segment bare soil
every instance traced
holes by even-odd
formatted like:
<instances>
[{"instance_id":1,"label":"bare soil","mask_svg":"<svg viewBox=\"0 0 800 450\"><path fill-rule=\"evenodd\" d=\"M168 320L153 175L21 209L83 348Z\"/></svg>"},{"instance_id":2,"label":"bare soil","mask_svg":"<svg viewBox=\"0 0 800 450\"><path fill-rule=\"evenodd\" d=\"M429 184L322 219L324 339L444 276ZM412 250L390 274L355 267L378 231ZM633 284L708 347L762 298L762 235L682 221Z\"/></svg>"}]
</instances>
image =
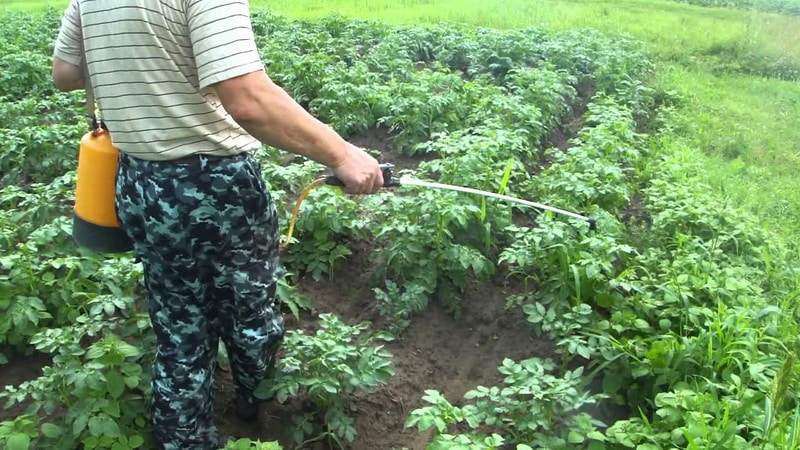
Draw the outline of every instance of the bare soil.
<instances>
[{"instance_id":1,"label":"bare soil","mask_svg":"<svg viewBox=\"0 0 800 450\"><path fill-rule=\"evenodd\" d=\"M353 399L353 415L356 419L357 437L350 448L354 450L397 449L425 449L431 434L404 428L405 421L412 410L424 406L421 399L426 389L436 389L453 403L460 404L466 392L480 385L489 386L502 384L502 376L497 370L504 358L519 360L534 357L552 357L554 348L551 342L534 338L519 308L505 308L506 296L515 289L505 286L498 278L498 284L469 288L462 298L463 311L457 319L436 303L415 318L399 340L387 344L386 348L392 353L396 372L390 383L371 393L362 394ZM375 300L366 285L353 285L353 274L365 268L346 264L331 280L316 281L304 278L299 285L300 292L313 300L314 310L300 322L292 321L289 326L297 328L313 328L313 316L327 312L335 314L350 324L371 320L375 328L379 328L382 320L375 309ZM242 424L230 413L233 403L233 385L226 373L218 379L218 425L222 433L266 440L279 440L290 449L290 442L284 434L291 414L295 414L308 407L300 403L282 405L275 402L263 403L260 421L254 425ZM365 260L364 255L354 254L351 259ZM326 445L320 444L311 449L329 449Z\"/></svg>"}]
</instances>

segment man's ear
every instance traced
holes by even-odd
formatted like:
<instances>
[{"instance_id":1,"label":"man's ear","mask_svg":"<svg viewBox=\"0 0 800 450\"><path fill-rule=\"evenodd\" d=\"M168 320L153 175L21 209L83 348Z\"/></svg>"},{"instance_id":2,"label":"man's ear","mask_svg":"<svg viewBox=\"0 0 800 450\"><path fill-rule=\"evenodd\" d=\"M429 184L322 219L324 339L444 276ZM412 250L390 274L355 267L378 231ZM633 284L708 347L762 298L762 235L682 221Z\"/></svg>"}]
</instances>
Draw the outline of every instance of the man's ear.
<instances>
[{"instance_id":1,"label":"man's ear","mask_svg":"<svg viewBox=\"0 0 800 450\"><path fill-rule=\"evenodd\" d=\"M57 57L53 57L53 64L52 77L57 89L63 92L67 92L81 89L85 89L82 68L69 63Z\"/></svg>"}]
</instances>

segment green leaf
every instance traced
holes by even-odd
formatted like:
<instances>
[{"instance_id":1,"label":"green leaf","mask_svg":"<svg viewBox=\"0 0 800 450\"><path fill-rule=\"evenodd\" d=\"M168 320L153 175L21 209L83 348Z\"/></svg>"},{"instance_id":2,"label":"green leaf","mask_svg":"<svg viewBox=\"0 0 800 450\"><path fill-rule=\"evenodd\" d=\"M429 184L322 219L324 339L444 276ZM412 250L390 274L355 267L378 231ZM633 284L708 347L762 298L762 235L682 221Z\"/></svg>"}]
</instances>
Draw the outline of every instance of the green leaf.
<instances>
[{"instance_id":1,"label":"green leaf","mask_svg":"<svg viewBox=\"0 0 800 450\"><path fill-rule=\"evenodd\" d=\"M235 442L235 446L236 450L245 450L250 449L252 445L252 441L249 439L245 438L241 438Z\"/></svg>"},{"instance_id":2,"label":"green leaf","mask_svg":"<svg viewBox=\"0 0 800 450\"><path fill-rule=\"evenodd\" d=\"M6 441L6 450L29 450L31 442L30 436L26 434L22 433L16 433L8 437Z\"/></svg>"},{"instance_id":3,"label":"green leaf","mask_svg":"<svg viewBox=\"0 0 800 450\"><path fill-rule=\"evenodd\" d=\"M589 444L588 449L589 450L606 450L606 449L605 445L599 442L593 442Z\"/></svg>"},{"instance_id":4,"label":"green leaf","mask_svg":"<svg viewBox=\"0 0 800 450\"><path fill-rule=\"evenodd\" d=\"M433 426L433 417L429 416L420 416L416 422L417 427L419 431L426 431ZM413 425L413 419L406 422L406 427Z\"/></svg>"},{"instance_id":5,"label":"green leaf","mask_svg":"<svg viewBox=\"0 0 800 450\"><path fill-rule=\"evenodd\" d=\"M115 418L120 418L121 414L119 401L115 400L110 400L100 409L108 415Z\"/></svg>"},{"instance_id":6,"label":"green leaf","mask_svg":"<svg viewBox=\"0 0 800 450\"><path fill-rule=\"evenodd\" d=\"M79 436L87 426L88 417L84 414L82 414L77 416L73 422L72 430L74 435Z\"/></svg>"},{"instance_id":7,"label":"green leaf","mask_svg":"<svg viewBox=\"0 0 800 450\"><path fill-rule=\"evenodd\" d=\"M572 444L577 444L582 443L586 440L585 439L584 435L577 431L573 430L571 430L568 435L568 442Z\"/></svg>"},{"instance_id":8,"label":"green leaf","mask_svg":"<svg viewBox=\"0 0 800 450\"><path fill-rule=\"evenodd\" d=\"M634 378L640 378L648 375L652 372L651 371L649 367L645 365L638 365L631 370L631 373Z\"/></svg>"},{"instance_id":9,"label":"green leaf","mask_svg":"<svg viewBox=\"0 0 800 450\"><path fill-rule=\"evenodd\" d=\"M604 308L609 308L613 306L615 302L615 298L612 294L604 293L596 293L596 299L597 305Z\"/></svg>"},{"instance_id":10,"label":"green leaf","mask_svg":"<svg viewBox=\"0 0 800 450\"><path fill-rule=\"evenodd\" d=\"M447 427L447 425L443 419L439 417L434 417L433 419L433 423L436 427L439 433L441 433L445 431Z\"/></svg>"},{"instance_id":11,"label":"green leaf","mask_svg":"<svg viewBox=\"0 0 800 450\"><path fill-rule=\"evenodd\" d=\"M112 370L105 374L107 385L107 389L111 396L116 399L121 397L125 389L125 378L118 372Z\"/></svg>"},{"instance_id":12,"label":"green leaf","mask_svg":"<svg viewBox=\"0 0 800 450\"><path fill-rule=\"evenodd\" d=\"M51 423L44 423L41 427L41 431L43 435L49 438L56 438L62 435L64 431L64 429L58 426Z\"/></svg>"},{"instance_id":13,"label":"green leaf","mask_svg":"<svg viewBox=\"0 0 800 450\"><path fill-rule=\"evenodd\" d=\"M514 160L510 158L507 162L503 175L501 179L500 186L497 194L504 194L508 183L510 179L511 172L514 164Z\"/></svg>"},{"instance_id":14,"label":"green leaf","mask_svg":"<svg viewBox=\"0 0 800 450\"><path fill-rule=\"evenodd\" d=\"M130 388L136 388L139 384L141 380L139 376L137 375L133 375L125 377L125 384Z\"/></svg>"},{"instance_id":15,"label":"green leaf","mask_svg":"<svg viewBox=\"0 0 800 450\"><path fill-rule=\"evenodd\" d=\"M100 417L94 416L88 419L88 423L89 429L91 436L101 436L103 433L103 423Z\"/></svg>"},{"instance_id":16,"label":"green leaf","mask_svg":"<svg viewBox=\"0 0 800 450\"><path fill-rule=\"evenodd\" d=\"M116 438L121 437L121 431L117 423L109 417L105 416L102 422L102 431L104 435L109 437Z\"/></svg>"},{"instance_id":17,"label":"green leaf","mask_svg":"<svg viewBox=\"0 0 800 450\"><path fill-rule=\"evenodd\" d=\"M99 442L99 438L97 436L91 435L93 436L89 436L82 441L82 443L85 449L94 449L98 447Z\"/></svg>"},{"instance_id":18,"label":"green leaf","mask_svg":"<svg viewBox=\"0 0 800 450\"><path fill-rule=\"evenodd\" d=\"M103 348L97 345L92 345L88 351L87 350L86 357L89 359L95 359L99 358L105 354L106 350Z\"/></svg>"},{"instance_id":19,"label":"green leaf","mask_svg":"<svg viewBox=\"0 0 800 450\"><path fill-rule=\"evenodd\" d=\"M605 442L606 438L604 434L598 431L592 431L588 433L587 434L587 438L602 442Z\"/></svg>"},{"instance_id":20,"label":"green leaf","mask_svg":"<svg viewBox=\"0 0 800 450\"><path fill-rule=\"evenodd\" d=\"M138 356L141 354L140 350L136 347L125 342L120 342L116 345L118 345L118 349L119 353L125 357L131 357Z\"/></svg>"},{"instance_id":21,"label":"green leaf","mask_svg":"<svg viewBox=\"0 0 800 450\"><path fill-rule=\"evenodd\" d=\"M144 438L140 435L136 434L138 435L135 435L129 436L128 441L128 445L132 448L136 448L141 447L144 443Z\"/></svg>"}]
</instances>

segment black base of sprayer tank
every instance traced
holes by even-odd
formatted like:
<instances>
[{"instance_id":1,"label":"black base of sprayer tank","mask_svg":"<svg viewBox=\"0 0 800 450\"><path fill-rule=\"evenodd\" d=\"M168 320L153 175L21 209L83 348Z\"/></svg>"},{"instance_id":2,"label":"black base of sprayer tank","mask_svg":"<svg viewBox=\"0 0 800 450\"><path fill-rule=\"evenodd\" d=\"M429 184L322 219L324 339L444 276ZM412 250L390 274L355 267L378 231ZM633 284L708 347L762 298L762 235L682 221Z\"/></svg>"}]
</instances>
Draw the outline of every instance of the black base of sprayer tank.
<instances>
[{"instance_id":1,"label":"black base of sprayer tank","mask_svg":"<svg viewBox=\"0 0 800 450\"><path fill-rule=\"evenodd\" d=\"M121 228L101 226L87 221L74 214L73 225L73 237L77 244L90 250L100 253L124 253L133 250L133 244Z\"/></svg>"}]
</instances>

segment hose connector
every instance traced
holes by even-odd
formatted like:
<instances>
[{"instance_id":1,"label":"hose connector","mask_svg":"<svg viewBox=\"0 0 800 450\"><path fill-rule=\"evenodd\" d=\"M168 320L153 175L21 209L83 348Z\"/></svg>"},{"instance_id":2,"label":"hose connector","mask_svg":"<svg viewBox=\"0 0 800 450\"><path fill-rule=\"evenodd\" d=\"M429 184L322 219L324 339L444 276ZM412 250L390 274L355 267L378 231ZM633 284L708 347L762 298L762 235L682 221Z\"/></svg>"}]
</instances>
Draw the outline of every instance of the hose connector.
<instances>
[{"instance_id":1,"label":"hose connector","mask_svg":"<svg viewBox=\"0 0 800 450\"><path fill-rule=\"evenodd\" d=\"M394 165L390 163L384 163L379 166L382 172L384 182L383 187L385 188L392 187L396 187L401 186L400 179L393 175L393 171ZM340 179L333 175L325 177L325 184L333 186L337 186L344 187L345 185Z\"/></svg>"}]
</instances>

